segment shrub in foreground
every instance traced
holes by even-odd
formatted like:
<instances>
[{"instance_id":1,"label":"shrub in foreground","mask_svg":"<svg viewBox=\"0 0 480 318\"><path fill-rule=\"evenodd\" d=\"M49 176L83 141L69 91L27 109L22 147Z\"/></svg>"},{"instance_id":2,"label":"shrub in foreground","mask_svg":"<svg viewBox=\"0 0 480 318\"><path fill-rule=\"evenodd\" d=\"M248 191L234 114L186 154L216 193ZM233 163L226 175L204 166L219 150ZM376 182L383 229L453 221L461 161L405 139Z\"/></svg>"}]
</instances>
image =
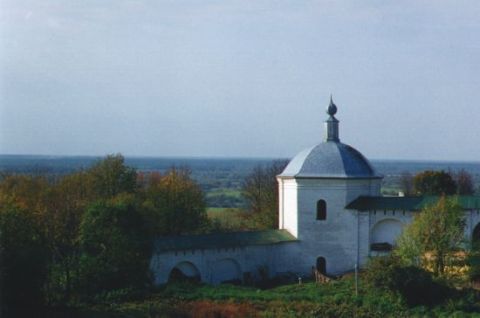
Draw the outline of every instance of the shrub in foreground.
<instances>
[{"instance_id":1,"label":"shrub in foreground","mask_svg":"<svg viewBox=\"0 0 480 318\"><path fill-rule=\"evenodd\" d=\"M371 260L366 270L365 277L368 284L372 287L395 293L399 295L409 306L424 305L431 306L443 302L447 296L453 292L450 288L443 283L439 281L434 280L431 273L415 266L407 266L403 265L398 257L394 256L386 256L384 257L377 257Z\"/></svg>"}]
</instances>

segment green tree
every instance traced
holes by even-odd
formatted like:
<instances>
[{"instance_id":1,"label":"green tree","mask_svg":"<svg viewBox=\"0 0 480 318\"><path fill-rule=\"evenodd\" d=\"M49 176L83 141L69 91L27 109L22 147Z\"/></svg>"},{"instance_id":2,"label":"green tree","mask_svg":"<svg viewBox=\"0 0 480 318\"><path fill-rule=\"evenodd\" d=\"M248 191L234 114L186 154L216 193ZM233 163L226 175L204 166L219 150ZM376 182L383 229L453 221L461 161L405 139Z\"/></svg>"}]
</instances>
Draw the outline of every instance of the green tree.
<instances>
[{"instance_id":1,"label":"green tree","mask_svg":"<svg viewBox=\"0 0 480 318\"><path fill-rule=\"evenodd\" d=\"M8 312L11 313L21 309L29 308L31 309L36 308L42 305L44 300L43 288L45 283L47 271L48 258L48 252L40 229L33 214L29 211L10 205L2 205L0 209L0 273L2 304L6 305ZM0 308L0 311L5 310L5 308Z\"/></svg>"},{"instance_id":2,"label":"green tree","mask_svg":"<svg viewBox=\"0 0 480 318\"><path fill-rule=\"evenodd\" d=\"M443 195L437 203L426 207L414 217L412 224L407 225L399 239L395 254L401 257L406 263L414 265L420 264L425 268L431 267L435 276L443 276L447 265L455 258L454 252L458 250L464 238L464 222L463 211L456 199L447 198Z\"/></svg>"},{"instance_id":3,"label":"green tree","mask_svg":"<svg viewBox=\"0 0 480 318\"><path fill-rule=\"evenodd\" d=\"M70 300L71 293L75 283L78 279L80 248L78 242L79 229L82 216L86 208L92 199L88 197L88 189L87 174L81 171L60 178L51 188L45 201L46 207L42 216L42 221L43 227L52 258L49 274L48 294L51 302L56 303L60 302L64 303Z\"/></svg>"},{"instance_id":4,"label":"green tree","mask_svg":"<svg viewBox=\"0 0 480 318\"><path fill-rule=\"evenodd\" d=\"M206 211L206 205L203 192L199 185L192 179L190 170L186 168L179 168L173 167L163 175L156 173L150 174L147 184L142 191L144 212L148 219L154 235L172 235L194 233L202 232L206 228L208 221Z\"/></svg>"},{"instance_id":5,"label":"green tree","mask_svg":"<svg viewBox=\"0 0 480 318\"><path fill-rule=\"evenodd\" d=\"M247 203L247 210L250 214L250 217L254 223L256 228L263 229L273 229L278 227L278 206L279 202L278 193L278 184L276 178L284 169L287 164L287 161L275 161L266 166L258 165L253 170L244 180L242 186L242 194Z\"/></svg>"},{"instance_id":6,"label":"green tree","mask_svg":"<svg viewBox=\"0 0 480 318\"><path fill-rule=\"evenodd\" d=\"M114 197L121 193L135 193L137 186L137 174L135 169L125 165L124 158L121 154L109 155L102 160L98 162L88 169L87 172L89 183L90 196L99 199L106 199Z\"/></svg>"},{"instance_id":7,"label":"green tree","mask_svg":"<svg viewBox=\"0 0 480 318\"><path fill-rule=\"evenodd\" d=\"M112 200L98 202L89 207L83 216L80 228L79 242L82 250L81 263L81 274L85 294L91 296L106 291L128 288L144 288L149 281L149 260L151 253L151 240L145 227L145 221L130 196L122 196Z\"/></svg>"},{"instance_id":8,"label":"green tree","mask_svg":"<svg viewBox=\"0 0 480 318\"><path fill-rule=\"evenodd\" d=\"M417 174L414 178L414 187L416 194L421 195L451 195L456 194L457 188L455 182L450 174L444 171L432 171L428 170Z\"/></svg>"}]
</instances>

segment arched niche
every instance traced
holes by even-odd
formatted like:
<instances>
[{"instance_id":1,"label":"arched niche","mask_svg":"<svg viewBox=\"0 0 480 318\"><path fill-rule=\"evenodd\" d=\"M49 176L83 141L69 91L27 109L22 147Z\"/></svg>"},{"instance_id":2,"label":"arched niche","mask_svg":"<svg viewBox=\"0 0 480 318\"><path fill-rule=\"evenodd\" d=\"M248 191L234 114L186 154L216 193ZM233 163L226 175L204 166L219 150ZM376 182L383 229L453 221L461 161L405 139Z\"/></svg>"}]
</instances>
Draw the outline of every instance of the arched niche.
<instances>
[{"instance_id":1,"label":"arched niche","mask_svg":"<svg viewBox=\"0 0 480 318\"><path fill-rule=\"evenodd\" d=\"M169 282L176 281L200 281L201 279L200 271L198 269L193 263L187 261L183 261L174 266L170 272L169 277Z\"/></svg>"},{"instance_id":2,"label":"arched niche","mask_svg":"<svg viewBox=\"0 0 480 318\"><path fill-rule=\"evenodd\" d=\"M396 219L385 219L378 222L372 227L371 234L371 239L370 241L372 250L390 250L392 246L394 246L397 239L401 233L403 228L402 222Z\"/></svg>"}]
</instances>

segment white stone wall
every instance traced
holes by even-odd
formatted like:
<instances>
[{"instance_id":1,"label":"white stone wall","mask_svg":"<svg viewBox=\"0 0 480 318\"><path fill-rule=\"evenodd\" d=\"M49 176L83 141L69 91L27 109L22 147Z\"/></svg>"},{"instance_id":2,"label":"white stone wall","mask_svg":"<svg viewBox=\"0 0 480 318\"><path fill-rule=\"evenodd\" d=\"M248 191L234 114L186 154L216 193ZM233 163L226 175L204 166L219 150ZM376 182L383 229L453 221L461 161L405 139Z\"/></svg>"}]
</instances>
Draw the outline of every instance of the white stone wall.
<instances>
[{"instance_id":1,"label":"white stone wall","mask_svg":"<svg viewBox=\"0 0 480 318\"><path fill-rule=\"evenodd\" d=\"M279 229L285 229L290 232L293 236L298 237L298 208L297 183L295 179L286 179L278 178L279 190Z\"/></svg>"},{"instance_id":2,"label":"white stone wall","mask_svg":"<svg viewBox=\"0 0 480 318\"><path fill-rule=\"evenodd\" d=\"M296 258L296 263L292 264L291 271L307 275L315 265L318 257L324 257L326 261L327 272L331 274L338 274L353 269L358 260L357 256L360 251L360 246L358 239L362 230L362 222L365 223L365 215L358 218L356 211L346 210L345 206L360 195L379 195L380 187L380 180L376 179L288 179L288 184L283 179L283 199L283 205L280 211L282 220L281 227L290 231L297 229L297 236L300 241L298 245L292 247L294 255L285 254L285 263L289 262L289 258ZM322 199L327 202L327 220L316 220L316 213L317 202Z\"/></svg>"},{"instance_id":3,"label":"white stone wall","mask_svg":"<svg viewBox=\"0 0 480 318\"><path fill-rule=\"evenodd\" d=\"M187 262L193 264L198 270L202 281L214 284L217 284L225 280L236 279L243 279L243 273L250 272L253 277L257 277L259 267L267 267L270 275L288 271L290 264L288 265L279 262L284 259L283 254L287 249L286 245L295 245L297 242L290 242L271 245L263 245L232 248L203 249L176 251L169 251L154 254L149 267L154 275L154 281L156 285L166 283L173 268L182 263Z\"/></svg>"},{"instance_id":4,"label":"white stone wall","mask_svg":"<svg viewBox=\"0 0 480 318\"><path fill-rule=\"evenodd\" d=\"M358 247L359 251L357 262L359 267L363 267L367 263L370 252L370 214L367 212L354 212L357 214L359 223Z\"/></svg>"}]
</instances>

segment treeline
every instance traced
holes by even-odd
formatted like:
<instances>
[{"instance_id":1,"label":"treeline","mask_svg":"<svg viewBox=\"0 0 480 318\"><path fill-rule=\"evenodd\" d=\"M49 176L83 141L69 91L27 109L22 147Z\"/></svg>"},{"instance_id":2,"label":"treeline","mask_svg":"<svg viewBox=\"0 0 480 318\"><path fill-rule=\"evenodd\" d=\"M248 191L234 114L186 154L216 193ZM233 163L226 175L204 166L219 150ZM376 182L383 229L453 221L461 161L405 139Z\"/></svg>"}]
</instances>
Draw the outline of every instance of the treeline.
<instances>
[{"instance_id":1,"label":"treeline","mask_svg":"<svg viewBox=\"0 0 480 318\"><path fill-rule=\"evenodd\" d=\"M427 170L418 173L414 176L407 172L403 173L400 178L400 187L402 192L406 195L438 195L442 194L449 195L473 195L476 191L473 178L471 174L465 170L462 169L457 172L438 170Z\"/></svg>"},{"instance_id":2,"label":"treeline","mask_svg":"<svg viewBox=\"0 0 480 318\"><path fill-rule=\"evenodd\" d=\"M95 163L91 168L49 180L44 176L3 175L0 182L0 282L3 313L20 308L37 308L41 306L67 305L100 301L104 298L139 293L149 288L151 279L148 267L151 255L153 238L162 235L197 233L212 230L207 218L204 195L198 184L191 179L189 170L185 168L172 168L162 174L157 173L143 174L125 165L122 155L112 155Z\"/></svg>"}]
</instances>

